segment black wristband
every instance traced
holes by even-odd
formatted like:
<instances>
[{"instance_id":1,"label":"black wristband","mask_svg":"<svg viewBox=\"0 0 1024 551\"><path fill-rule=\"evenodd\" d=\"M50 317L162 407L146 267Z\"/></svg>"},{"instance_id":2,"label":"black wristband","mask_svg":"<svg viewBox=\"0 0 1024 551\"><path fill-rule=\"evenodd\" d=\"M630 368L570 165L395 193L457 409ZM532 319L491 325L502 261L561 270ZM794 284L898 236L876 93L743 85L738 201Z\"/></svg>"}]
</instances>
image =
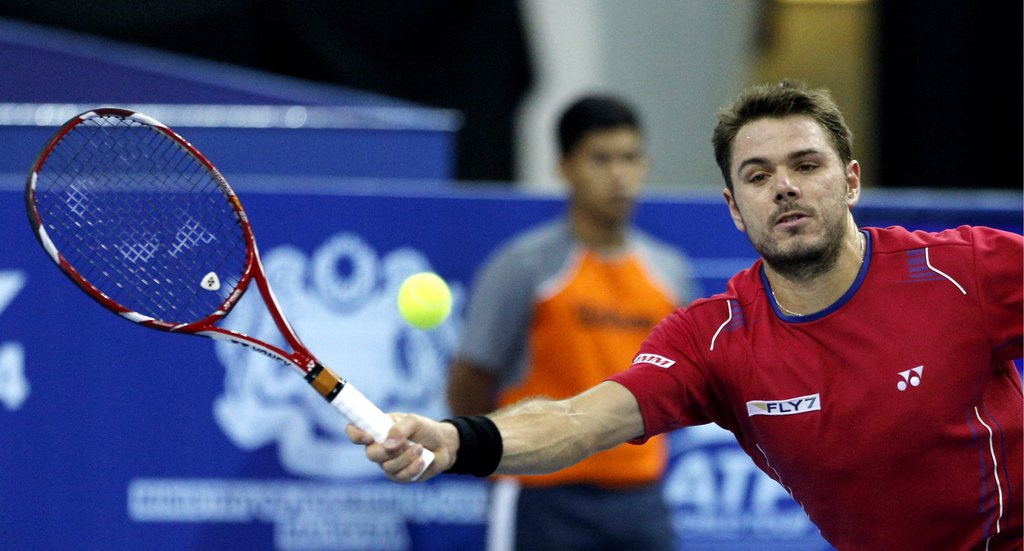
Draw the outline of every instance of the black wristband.
<instances>
[{"instance_id":1,"label":"black wristband","mask_svg":"<svg viewBox=\"0 0 1024 551\"><path fill-rule=\"evenodd\" d=\"M455 474L468 474L480 477L490 476L497 468L503 453L502 437L496 425L487 416L461 416L443 421L455 426L459 435L460 443L454 464L445 472Z\"/></svg>"}]
</instances>

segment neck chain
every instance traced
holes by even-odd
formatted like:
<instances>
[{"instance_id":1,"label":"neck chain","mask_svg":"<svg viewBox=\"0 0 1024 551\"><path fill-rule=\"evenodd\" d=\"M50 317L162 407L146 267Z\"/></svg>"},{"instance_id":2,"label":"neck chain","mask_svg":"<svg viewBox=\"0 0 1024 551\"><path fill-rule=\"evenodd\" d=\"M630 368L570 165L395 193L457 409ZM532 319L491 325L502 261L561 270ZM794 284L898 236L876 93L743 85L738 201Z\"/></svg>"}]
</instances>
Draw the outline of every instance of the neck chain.
<instances>
[{"instance_id":1,"label":"neck chain","mask_svg":"<svg viewBox=\"0 0 1024 551\"><path fill-rule=\"evenodd\" d=\"M790 310L786 308L780 303L775 294L774 290L770 290L771 293L776 304L779 308L781 310L786 314L790 316L801 317L805 315L803 314L797 313Z\"/></svg>"},{"instance_id":2,"label":"neck chain","mask_svg":"<svg viewBox=\"0 0 1024 551\"><path fill-rule=\"evenodd\" d=\"M775 294L773 289L769 286L769 290L776 304L781 311L789 316L802 317L808 314L800 314L788 309L781 304ZM858 232L859 237L858 242L860 246L860 262L862 266L864 261L866 237L862 233Z\"/></svg>"}]
</instances>

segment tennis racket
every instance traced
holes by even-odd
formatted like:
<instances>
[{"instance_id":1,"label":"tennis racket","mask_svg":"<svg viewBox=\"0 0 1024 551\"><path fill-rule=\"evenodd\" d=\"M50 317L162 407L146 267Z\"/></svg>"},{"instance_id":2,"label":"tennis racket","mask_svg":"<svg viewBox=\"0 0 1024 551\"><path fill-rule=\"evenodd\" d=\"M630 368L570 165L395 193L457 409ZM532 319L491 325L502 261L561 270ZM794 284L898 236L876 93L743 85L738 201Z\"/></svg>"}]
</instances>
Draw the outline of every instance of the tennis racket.
<instances>
[{"instance_id":1,"label":"tennis racket","mask_svg":"<svg viewBox=\"0 0 1024 551\"><path fill-rule=\"evenodd\" d=\"M281 311L263 269L249 220L237 196L218 170L193 146L168 127L143 114L116 108L100 108L74 117L56 132L33 164L26 185L26 205L33 231L48 255L76 285L105 308L139 325L172 333L201 336L240 344L298 369L313 388L358 427L383 443L393 422L355 387L319 362L298 337ZM254 282L286 345L291 351L217 325ZM434 453L423 450L427 467L433 461Z\"/></svg>"}]
</instances>

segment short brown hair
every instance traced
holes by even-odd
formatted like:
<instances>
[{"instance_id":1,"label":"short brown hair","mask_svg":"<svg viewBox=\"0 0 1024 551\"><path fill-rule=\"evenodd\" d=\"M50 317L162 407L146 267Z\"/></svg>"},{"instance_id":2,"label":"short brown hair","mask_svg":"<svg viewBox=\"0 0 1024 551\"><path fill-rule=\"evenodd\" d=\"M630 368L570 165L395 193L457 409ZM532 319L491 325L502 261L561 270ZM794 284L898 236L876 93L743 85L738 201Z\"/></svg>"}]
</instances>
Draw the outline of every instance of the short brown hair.
<instances>
[{"instance_id":1,"label":"short brown hair","mask_svg":"<svg viewBox=\"0 0 1024 551\"><path fill-rule=\"evenodd\" d=\"M808 115L818 122L826 131L839 157L846 166L852 159L852 134L845 122L842 114L827 89L812 89L801 83L784 80L774 84L760 84L747 89L729 107L721 109L718 114L718 123L713 134L712 141L716 160L729 189L734 188L729 174L734 141L741 127L756 120L764 118L781 118L792 115Z\"/></svg>"}]
</instances>

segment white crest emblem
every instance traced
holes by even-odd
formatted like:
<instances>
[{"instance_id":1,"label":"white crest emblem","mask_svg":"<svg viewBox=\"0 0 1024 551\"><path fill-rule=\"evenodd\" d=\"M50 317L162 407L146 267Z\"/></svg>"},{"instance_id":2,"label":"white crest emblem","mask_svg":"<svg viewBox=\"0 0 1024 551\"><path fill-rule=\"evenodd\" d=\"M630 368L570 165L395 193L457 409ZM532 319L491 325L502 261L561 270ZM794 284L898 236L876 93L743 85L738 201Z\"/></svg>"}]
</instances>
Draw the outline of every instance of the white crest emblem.
<instances>
[{"instance_id":1,"label":"white crest emblem","mask_svg":"<svg viewBox=\"0 0 1024 551\"><path fill-rule=\"evenodd\" d=\"M413 411L437 418L446 414L442 392L447 365L458 334L452 319L430 333L413 329L400 319L395 303L398 288L406 276L432 268L419 251L402 248L380 257L364 240L348 232L329 237L311 256L288 245L272 249L263 255L264 267L282 309L302 340L326 366L353 383L384 411ZM276 442L282 467L294 474L338 477L379 476L379 467L365 460L363 447L352 445L343 434L347 421L287 366L228 342L215 342L216 354L226 369L225 392L214 402L215 419L231 440L242 449L253 449ZM227 327L278 344L282 343L257 294L248 292L225 320ZM452 291L456 309L463 298L462 286L454 285Z\"/></svg>"}]
</instances>

